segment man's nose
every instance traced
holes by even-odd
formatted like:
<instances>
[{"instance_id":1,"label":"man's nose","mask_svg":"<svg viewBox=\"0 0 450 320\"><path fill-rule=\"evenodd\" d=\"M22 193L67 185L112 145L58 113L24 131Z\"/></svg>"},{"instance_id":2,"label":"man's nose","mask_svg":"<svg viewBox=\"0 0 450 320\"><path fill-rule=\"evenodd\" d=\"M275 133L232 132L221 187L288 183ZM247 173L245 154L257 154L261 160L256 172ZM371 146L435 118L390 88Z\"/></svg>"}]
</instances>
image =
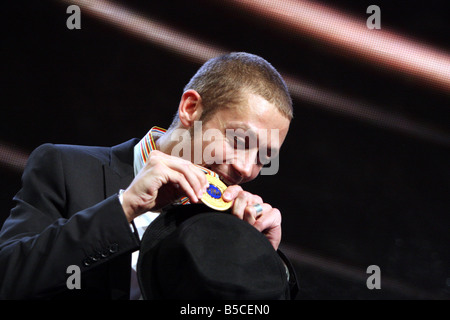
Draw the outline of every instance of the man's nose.
<instances>
[{"instance_id":1,"label":"man's nose","mask_svg":"<svg viewBox=\"0 0 450 320\"><path fill-rule=\"evenodd\" d=\"M245 157L241 157L235 161L233 165L234 169L238 172L243 179L243 180L247 180L251 178L253 176L254 168L256 165L256 154L250 153L246 153Z\"/></svg>"}]
</instances>

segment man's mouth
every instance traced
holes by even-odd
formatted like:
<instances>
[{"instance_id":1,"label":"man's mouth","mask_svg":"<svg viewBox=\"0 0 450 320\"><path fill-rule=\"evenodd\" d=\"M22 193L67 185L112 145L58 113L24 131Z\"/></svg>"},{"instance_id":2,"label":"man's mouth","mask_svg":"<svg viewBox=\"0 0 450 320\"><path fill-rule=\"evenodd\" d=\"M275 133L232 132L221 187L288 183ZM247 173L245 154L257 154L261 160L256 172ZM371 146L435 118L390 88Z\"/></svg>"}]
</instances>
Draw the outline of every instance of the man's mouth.
<instances>
[{"instance_id":1,"label":"man's mouth","mask_svg":"<svg viewBox=\"0 0 450 320\"><path fill-rule=\"evenodd\" d=\"M232 179L226 175L222 174L223 173L218 173L219 175L220 180L221 180L228 186L232 185L236 185L239 184L240 181L235 181L237 180Z\"/></svg>"},{"instance_id":2,"label":"man's mouth","mask_svg":"<svg viewBox=\"0 0 450 320\"><path fill-rule=\"evenodd\" d=\"M219 171L214 170L211 168L207 166L204 166L208 169L211 170L216 173L219 177L219 179L223 182L228 186L235 185L239 185L237 184L241 183L242 179L234 179L230 177L230 176Z\"/></svg>"}]
</instances>

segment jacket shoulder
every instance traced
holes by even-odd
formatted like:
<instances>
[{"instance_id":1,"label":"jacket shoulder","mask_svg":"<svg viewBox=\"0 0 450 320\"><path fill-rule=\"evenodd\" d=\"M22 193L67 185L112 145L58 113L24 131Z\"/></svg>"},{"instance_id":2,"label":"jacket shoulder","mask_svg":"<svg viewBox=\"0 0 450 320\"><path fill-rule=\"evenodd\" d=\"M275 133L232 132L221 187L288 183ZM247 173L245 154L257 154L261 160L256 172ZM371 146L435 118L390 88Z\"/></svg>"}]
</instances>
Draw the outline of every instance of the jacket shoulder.
<instances>
[{"instance_id":1,"label":"jacket shoulder","mask_svg":"<svg viewBox=\"0 0 450 320\"><path fill-rule=\"evenodd\" d=\"M54 144L52 147L59 151L64 161L65 160L81 160L84 158L95 158L101 162L105 163L109 162L110 156L111 147L88 146L78 145Z\"/></svg>"},{"instance_id":2,"label":"jacket shoulder","mask_svg":"<svg viewBox=\"0 0 450 320\"><path fill-rule=\"evenodd\" d=\"M94 160L104 163L109 163L111 147L86 146L78 145L58 144L46 143L39 146L31 153L27 162L28 165L38 162L45 162L49 164L59 161L73 163L82 163L87 160Z\"/></svg>"}]
</instances>

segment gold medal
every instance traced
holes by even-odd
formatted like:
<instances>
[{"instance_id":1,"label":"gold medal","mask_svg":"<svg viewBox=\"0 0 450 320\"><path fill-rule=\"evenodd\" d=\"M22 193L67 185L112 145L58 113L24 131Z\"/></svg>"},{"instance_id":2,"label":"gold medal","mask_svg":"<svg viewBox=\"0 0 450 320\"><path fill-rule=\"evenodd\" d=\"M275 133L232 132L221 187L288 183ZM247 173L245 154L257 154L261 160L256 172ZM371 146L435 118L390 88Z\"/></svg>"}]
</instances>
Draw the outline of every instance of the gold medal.
<instances>
[{"instance_id":1,"label":"gold medal","mask_svg":"<svg viewBox=\"0 0 450 320\"><path fill-rule=\"evenodd\" d=\"M209 207L219 211L224 211L228 209L232 206L232 201L226 202L222 199L223 193L227 187L220 179L208 173L205 173L209 183L209 187L207 189L206 193L203 194L201 201Z\"/></svg>"}]
</instances>

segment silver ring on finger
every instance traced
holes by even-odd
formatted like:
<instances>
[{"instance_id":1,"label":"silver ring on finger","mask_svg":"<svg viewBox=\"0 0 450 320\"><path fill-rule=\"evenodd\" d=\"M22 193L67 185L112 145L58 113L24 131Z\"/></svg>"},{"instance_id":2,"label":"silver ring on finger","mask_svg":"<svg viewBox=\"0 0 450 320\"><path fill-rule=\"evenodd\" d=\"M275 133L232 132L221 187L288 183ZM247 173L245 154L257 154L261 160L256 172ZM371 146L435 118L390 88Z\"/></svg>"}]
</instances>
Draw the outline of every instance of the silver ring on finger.
<instances>
[{"instance_id":1,"label":"silver ring on finger","mask_svg":"<svg viewBox=\"0 0 450 320\"><path fill-rule=\"evenodd\" d=\"M255 209L257 214L261 213L263 210L263 206L262 208L261 204L254 204L253 206Z\"/></svg>"}]
</instances>

